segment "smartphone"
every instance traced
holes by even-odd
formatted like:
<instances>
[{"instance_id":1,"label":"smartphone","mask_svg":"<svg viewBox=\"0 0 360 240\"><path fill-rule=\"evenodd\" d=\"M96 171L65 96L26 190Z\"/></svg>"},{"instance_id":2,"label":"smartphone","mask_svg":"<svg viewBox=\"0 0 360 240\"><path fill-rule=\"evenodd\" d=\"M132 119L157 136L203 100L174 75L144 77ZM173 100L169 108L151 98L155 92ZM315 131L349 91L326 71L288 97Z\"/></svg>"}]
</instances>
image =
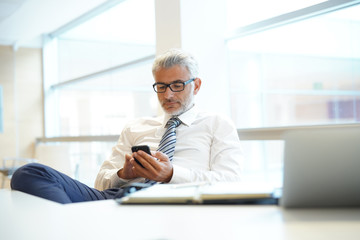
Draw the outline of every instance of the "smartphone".
<instances>
[{"instance_id":1,"label":"smartphone","mask_svg":"<svg viewBox=\"0 0 360 240\"><path fill-rule=\"evenodd\" d=\"M134 146L131 148L132 152L136 152L140 150L144 151L145 152L150 155L151 155L150 149L149 146L145 145L137 145L139 146ZM135 157L135 160L140 166L144 168L144 167Z\"/></svg>"}]
</instances>

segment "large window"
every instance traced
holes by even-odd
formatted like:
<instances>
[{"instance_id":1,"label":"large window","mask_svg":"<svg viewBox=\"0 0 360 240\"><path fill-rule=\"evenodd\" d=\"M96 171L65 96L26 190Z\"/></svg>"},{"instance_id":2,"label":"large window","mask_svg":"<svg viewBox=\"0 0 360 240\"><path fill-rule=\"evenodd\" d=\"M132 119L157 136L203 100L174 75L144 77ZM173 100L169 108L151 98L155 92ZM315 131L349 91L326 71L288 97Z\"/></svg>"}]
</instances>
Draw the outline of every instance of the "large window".
<instances>
[{"instance_id":1,"label":"large window","mask_svg":"<svg viewBox=\"0 0 360 240\"><path fill-rule=\"evenodd\" d=\"M360 1L330 0L289 1L285 0L226 1L218 0L227 4L227 35L220 44L222 49L225 43L227 50L227 71L217 83L229 88L231 116L240 132L244 131L262 133L272 128L335 124L360 123L360 14ZM153 80L151 73L151 64L155 55L155 48L164 46L155 46L155 19L154 0L126 0L100 13L85 17L83 23L63 28L49 35L49 39L44 47L46 138L57 137L68 145L75 176L87 184L92 185L101 164L109 155L113 146L125 123L131 118L156 115L158 106L156 96L151 87ZM243 141L246 160L244 167L244 181L267 181L277 185L281 184L283 142L276 139ZM214 93L203 91L202 95L211 98ZM193 29L194 34L201 34L201 29ZM108 135L108 143L100 137ZM189 20L189 16L184 13L180 16ZM218 23L225 23L224 19L219 19ZM209 82L204 81L204 89ZM190 21L197 21L195 16Z\"/></svg>"},{"instance_id":2,"label":"large window","mask_svg":"<svg viewBox=\"0 0 360 240\"><path fill-rule=\"evenodd\" d=\"M360 122L360 5L350 7L346 4L336 4L332 1L313 1L316 5L309 6L309 1L281 1L282 8L271 7L278 1L256 1L250 4L237 1L229 1L229 15L230 22L229 27L233 34L227 41L229 61L229 78L230 84L232 117L238 128L260 128L308 125L339 124L356 123ZM269 181L281 182L283 143L279 141L244 141L248 161L245 164L245 172L252 179L261 179ZM242 18L247 13L256 12L255 16L246 19ZM266 5L260 8L267 11L249 11L255 7ZM275 13L271 9L281 11ZM234 13L239 9L238 16Z\"/></svg>"},{"instance_id":3,"label":"large window","mask_svg":"<svg viewBox=\"0 0 360 240\"><path fill-rule=\"evenodd\" d=\"M155 51L155 41L154 10L153 1L138 0L124 1L93 18L56 36L55 54L58 74L48 90L47 95L50 100L50 95L54 95L53 104L54 112L50 109L46 112L48 121L46 125L46 137L57 136L102 135L119 134L125 122L134 117L156 114L156 99L152 99L152 89L148 86L152 85L151 64ZM139 100L144 104L143 110L134 107ZM58 119L51 122L50 119Z\"/></svg>"},{"instance_id":4,"label":"large window","mask_svg":"<svg viewBox=\"0 0 360 240\"><path fill-rule=\"evenodd\" d=\"M263 127L298 125L344 123L360 122L360 49L359 45L360 39L360 6L355 6L326 14L262 31L228 40L230 78L232 101L232 115L238 128Z\"/></svg>"},{"instance_id":5,"label":"large window","mask_svg":"<svg viewBox=\"0 0 360 240\"><path fill-rule=\"evenodd\" d=\"M154 116L157 112L157 100L151 86L153 82L151 66L155 53L155 28L154 1L142 0L119 1L115 6L106 6L115 1L110 1L99 7L100 12L93 11L87 16L83 16L84 20L81 24L70 24L48 35L50 39L45 47L45 70L50 72L49 78L45 73L45 102L46 137L88 137L80 142L74 138L63 142L47 143L67 146L74 176L92 186L100 165L110 155L112 146L116 143L116 136L105 142L94 141L92 137L102 135L111 135L118 136L121 132L125 123L134 118L142 116Z\"/></svg>"}]
</instances>

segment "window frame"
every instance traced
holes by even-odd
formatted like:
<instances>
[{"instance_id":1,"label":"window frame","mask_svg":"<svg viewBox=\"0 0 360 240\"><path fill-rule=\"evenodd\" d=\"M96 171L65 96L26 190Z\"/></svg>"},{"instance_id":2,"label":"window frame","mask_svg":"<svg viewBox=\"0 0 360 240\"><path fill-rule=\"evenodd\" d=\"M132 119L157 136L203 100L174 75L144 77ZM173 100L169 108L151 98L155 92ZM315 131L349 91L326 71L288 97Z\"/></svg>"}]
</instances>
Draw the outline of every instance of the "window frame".
<instances>
[{"instance_id":1,"label":"window frame","mask_svg":"<svg viewBox=\"0 0 360 240\"><path fill-rule=\"evenodd\" d=\"M264 31L284 25L293 23L307 19L346 8L354 6L360 4L360 0L353 0L349 1L343 0L328 0L328 1L317 4L304 8L291 12L280 15L267 19L248 25L238 28L234 32L230 33L226 39L226 41Z\"/></svg>"}]
</instances>

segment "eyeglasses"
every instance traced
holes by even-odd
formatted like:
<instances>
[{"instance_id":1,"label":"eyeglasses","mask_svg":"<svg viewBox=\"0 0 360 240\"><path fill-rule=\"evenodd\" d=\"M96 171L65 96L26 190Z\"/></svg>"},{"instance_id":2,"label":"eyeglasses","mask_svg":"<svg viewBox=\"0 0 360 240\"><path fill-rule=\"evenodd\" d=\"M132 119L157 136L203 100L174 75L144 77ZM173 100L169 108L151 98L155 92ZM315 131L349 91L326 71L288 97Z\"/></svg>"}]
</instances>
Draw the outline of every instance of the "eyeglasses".
<instances>
[{"instance_id":1,"label":"eyeglasses","mask_svg":"<svg viewBox=\"0 0 360 240\"><path fill-rule=\"evenodd\" d=\"M190 83L196 79L197 78L193 78L185 82L178 81L180 82L174 82L169 84L161 83L157 83L153 84L153 88L155 92L160 93L165 93L168 86L172 92L180 92L184 90L185 86L186 85Z\"/></svg>"}]
</instances>

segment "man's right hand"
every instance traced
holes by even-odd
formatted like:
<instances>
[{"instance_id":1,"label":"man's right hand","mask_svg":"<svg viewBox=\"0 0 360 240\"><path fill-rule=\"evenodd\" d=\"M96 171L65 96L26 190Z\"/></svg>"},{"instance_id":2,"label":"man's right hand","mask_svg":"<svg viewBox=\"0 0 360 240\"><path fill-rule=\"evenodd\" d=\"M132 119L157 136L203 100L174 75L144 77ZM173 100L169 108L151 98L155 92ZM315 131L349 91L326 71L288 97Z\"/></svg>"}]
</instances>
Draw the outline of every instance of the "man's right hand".
<instances>
[{"instance_id":1,"label":"man's right hand","mask_svg":"<svg viewBox=\"0 0 360 240\"><path fill-rule=\"evenodd\" d=\"M133 166L130 161L133 157L131 155L127 154L125 156L125 162L123 168L120 169L117 173L118 176L123 179L132 179L138 177L133 170Z\"/></svg>"}]
</instances>

